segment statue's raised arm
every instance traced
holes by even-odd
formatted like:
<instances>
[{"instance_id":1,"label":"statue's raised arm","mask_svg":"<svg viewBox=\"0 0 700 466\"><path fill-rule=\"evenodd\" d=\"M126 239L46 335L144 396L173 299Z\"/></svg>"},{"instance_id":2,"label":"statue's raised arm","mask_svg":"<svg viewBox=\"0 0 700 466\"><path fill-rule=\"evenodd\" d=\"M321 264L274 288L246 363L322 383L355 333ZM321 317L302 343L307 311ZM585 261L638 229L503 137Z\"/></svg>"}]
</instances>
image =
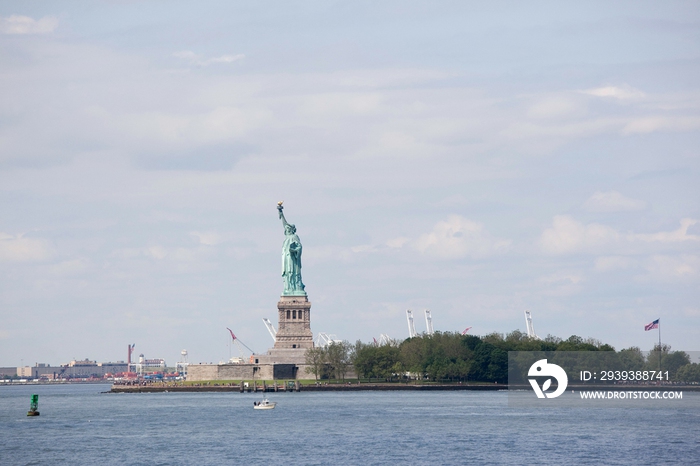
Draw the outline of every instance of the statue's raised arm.
<instances>
[{"instance_id":1,"label":"statue's raised arm","mask_svg":"<svg viewBox=\"0 0 700 466\"><path fill-rule=\"evenodd\" d=\"M279 213L279 217L282 221L283 223L283 227L287 228L286 227L288 224L285 217L284 218L283 209L283 201L279 201L277 207Z\"/></svg>"},{"instance_id":2,"label":"statue's raised arm","mask_svg":"<svg viewBox=\"0 0 700 466\"><path fill-rule=\"evenodd\" d=\"M292 296L306 296L305 287L302 281L301 274L301 262L302 246L299 238L297 234L295 225L289 224L284 216L282 202L280 201L277 206L279 217L282 220L285 232L285 239L283 244L282 259L282 274L284 282L284 288L283 295Z\"/></svg>"}]
</instances>

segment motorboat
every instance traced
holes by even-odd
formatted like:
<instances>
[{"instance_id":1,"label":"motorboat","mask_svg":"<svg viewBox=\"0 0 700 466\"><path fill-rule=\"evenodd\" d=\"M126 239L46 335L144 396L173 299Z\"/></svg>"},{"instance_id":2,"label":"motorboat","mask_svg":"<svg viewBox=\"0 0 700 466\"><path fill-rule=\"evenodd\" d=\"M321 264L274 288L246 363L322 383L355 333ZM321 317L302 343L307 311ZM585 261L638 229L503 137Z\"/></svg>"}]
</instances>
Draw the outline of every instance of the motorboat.
<instances>
[{"instance_id":1,"label":"motorboat","mask_svg":"<svg viewBox=\"0 0 700 466\"><path fill-rule=\"evenodd\" d=\"M254 402L254 409L259 410L265 410L274 409L277 403L275 402L270 402L267 398L263 398L262 400L258 402Z\"/></svg>"}]
</instances>

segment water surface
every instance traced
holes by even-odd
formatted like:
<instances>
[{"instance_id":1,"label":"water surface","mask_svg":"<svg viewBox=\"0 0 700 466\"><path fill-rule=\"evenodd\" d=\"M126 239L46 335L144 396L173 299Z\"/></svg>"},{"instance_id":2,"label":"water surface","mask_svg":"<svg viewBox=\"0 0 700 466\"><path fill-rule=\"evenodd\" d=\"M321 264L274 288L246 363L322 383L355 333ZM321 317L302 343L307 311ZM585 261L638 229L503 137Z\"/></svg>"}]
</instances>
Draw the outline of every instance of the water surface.
<instances>
[{"instance_id":1,"label":"water surface","mask_svg":"<svg viewBox=\"0 0 700 466\"><path fill-rule=\"evenodd\" d=\"M400 464L609 464L632 465L655 464L700 464L700 393L684 393L692 400L679 409L526 409L509 407L506 392L312 392L268 394L279 405L272 411L253 411L253 402L260 399L260 394L218 393L103 394L108 385L33 386L0 386L0 463L11 465L49 464L158 465L185 464L309 464ZM26 417L31 393L38 393L41 417Z\"/></svg>"}]
</instances>

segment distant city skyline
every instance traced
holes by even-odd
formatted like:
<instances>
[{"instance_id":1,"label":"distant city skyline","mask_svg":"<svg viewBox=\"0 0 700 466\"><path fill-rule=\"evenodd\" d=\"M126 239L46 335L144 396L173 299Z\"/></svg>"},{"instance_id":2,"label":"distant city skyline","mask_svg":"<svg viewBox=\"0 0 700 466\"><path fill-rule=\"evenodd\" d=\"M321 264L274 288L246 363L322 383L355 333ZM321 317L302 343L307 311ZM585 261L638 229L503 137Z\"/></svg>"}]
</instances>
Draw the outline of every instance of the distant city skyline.
<instances>
[{"instance_id":1,"label":"distant city skyline","mask_svg":"<svg viewBox=\"0 0 700 466\"><path fill-rule=\"evenodd\" d=\"M282 292L280 253L284 236L275 205L281 201L303 244L303 280L312 305L310 329L350 341L408 337L405 309L413 309L418 333L424 331L423 309L431 309L435 331L526 332L524 310L531 310L537 335L593 337L620 349L633 346L649 351L658 339L643 327L660 317L662 342L677 350L699 350L700 332L700 11L693 2L527 2L275 2L268 4L166 2L6 2L0 5L0 316L0 366L63 364L74 359L126 360L128 344L136 343L136 353L174 363L185 348L192 363L228 360L230 329L257 353L273 345L262 318L276 322L276 304Z\"/></svg>"}]
</instances>

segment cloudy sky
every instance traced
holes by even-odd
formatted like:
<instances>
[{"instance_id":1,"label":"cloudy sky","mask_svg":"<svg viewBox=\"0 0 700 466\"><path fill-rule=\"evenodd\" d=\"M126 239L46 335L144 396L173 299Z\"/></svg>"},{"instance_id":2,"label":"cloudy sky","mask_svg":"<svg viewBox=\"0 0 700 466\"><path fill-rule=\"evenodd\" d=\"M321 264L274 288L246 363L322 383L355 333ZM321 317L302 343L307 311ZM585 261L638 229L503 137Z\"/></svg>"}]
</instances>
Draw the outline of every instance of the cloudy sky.
<instances>
[{"instance_id":1,"label":"cloudy sky","mask_svg":"<svg viewBox=\"0 0 700 466\"><path fill-rule=\"evenodd\" d=\"M312 330L351 340L407 336L406 308L417 313L417 331L424 331L423 309L431 308L435 330L483 333L525 330L524 309L531 309L538 335L595 337L616 347L652 348L658 333L642 331L644 324L661 317L663 340L675 349L700 350L700 10L695 2L416 2L377 2L35 2L2 2L0 11L0 366L66 363L72 359L124 360L130 342L147 357L162 357L172 365L187 348L191 361L216 362L230 357L227 326L258 353L272 345L261 318L276 320L276 304L281 293L280 256L283 234L275 203L283 199L288 220L296 225L303 244L303 277L312 305Z\"/></svg>"}]
</instances>

